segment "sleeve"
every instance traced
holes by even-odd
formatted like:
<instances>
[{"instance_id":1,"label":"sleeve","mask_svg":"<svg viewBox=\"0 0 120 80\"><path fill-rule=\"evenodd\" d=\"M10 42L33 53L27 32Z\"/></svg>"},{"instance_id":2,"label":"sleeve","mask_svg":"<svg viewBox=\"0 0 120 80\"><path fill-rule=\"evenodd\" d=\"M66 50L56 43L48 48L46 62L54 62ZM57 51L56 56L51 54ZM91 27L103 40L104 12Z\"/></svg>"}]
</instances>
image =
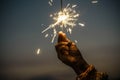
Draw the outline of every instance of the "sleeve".
<instances>
[{"instance_id":1,"label":"sleeve","mask_svg":"<svg viewBox=\"0 0 120 80\"><path fill-rule=\"evenodd\" d=\"M107 74L102 72L98 72L93 65L89 65L89 66L86 70L76 77L76 80L108 80L108 75Z\"/></svg>"}]
</instances>

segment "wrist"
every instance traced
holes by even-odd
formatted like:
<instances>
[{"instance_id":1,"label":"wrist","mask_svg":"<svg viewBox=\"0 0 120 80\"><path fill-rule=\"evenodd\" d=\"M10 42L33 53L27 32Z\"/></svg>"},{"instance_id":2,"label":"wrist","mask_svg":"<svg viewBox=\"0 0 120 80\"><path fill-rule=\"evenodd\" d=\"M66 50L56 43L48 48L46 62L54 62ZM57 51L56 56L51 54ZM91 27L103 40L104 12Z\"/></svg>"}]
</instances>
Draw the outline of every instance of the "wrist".
<instances>
[{"instance_id":1,"label":"wrist","mask_svg":"<svg viewBox=\"0 0 120 80\"><path fill-rule=\"evenodd\" d=\"M78 63L72 66L73 69L77 75L78 75L84 72L89 66L89 64L87 64L87 62L83 60L84 61L81 61Z\"/></svg>"},{"instance_id":2,"label":"wrist","mask_svg":"<svg viewBox=\"0 0 120 80\"><path fill-rule=\"evenodd\" d=\"M87 80L92 79L93 80L94 78L94 74L95 76L96 71L95 67L93 65L89 65L87 69L83 72L81 74L77 75L76 80Z\"/></svg>"}]
</instances>

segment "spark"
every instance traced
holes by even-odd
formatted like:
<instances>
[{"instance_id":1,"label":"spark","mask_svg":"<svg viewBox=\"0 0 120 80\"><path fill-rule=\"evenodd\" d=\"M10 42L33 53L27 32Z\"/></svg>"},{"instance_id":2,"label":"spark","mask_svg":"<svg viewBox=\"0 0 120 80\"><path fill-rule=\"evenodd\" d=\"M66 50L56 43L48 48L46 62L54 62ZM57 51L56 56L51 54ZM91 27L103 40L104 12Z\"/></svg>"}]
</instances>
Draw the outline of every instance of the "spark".
<instances>
[{"instance_id":1,"label":"spark","mask_svg":"<svg viewBox=\"0 0 120 80\"><path fill-rule=\"evenodd\" d=\"M83 27L86 25L82 23L79 23L77 24Z\"/></svg>"},{"instance_id":2,"label":"spark","mask_svg":"<svg viewBox=\"0 0 120 80\"><path fill-rule=\"evenodd\" d=\"M54 34L51 42L53 43L55 38L57 34L56 29L53 30Z\"/></svg>"},{"instance_id":3,"label":"spark","mask_svg":"<svg viewBox=\"0 0 120 80\"><path fill-rule=\"evenodd\" d=\"M76 41L75 39L75 43L78 43L77 39Z\"/></svg>"},{"instance_id":4,"label":"spark","mask_svg":"<svg viewBox=\"0 0 120 80\"><path fill-rule=\"evenodd\" d=\"M37 55L39 55L41 50L40 51L40 47L37 51Z\"/></svg>"},{"instance_id":5,"label":"spark","mask_svg":"<svg viewBox=\"0 0 120 80\"><path fill-rule=\"evenodd\" d=\"M47 3L51 6L53 5L53 0L51 0Z\"/></svg>"},{"instance_id":6,"label":"spark","mask_svg":"<svg viewBox=\"0 0 120 80\"><path fill-rule=\"evenodd\" d=\"M56 37L58 32L62 30L63 32L63 30L69 32L67 33L72 34L72 29L77 25L83 26L85 25L81 23L77 23L78 18L80 15L81 14L77 13L78 12L74 9L78 6L76 5L71 5L69 2L66 7L61 9L61 10L52 14L50 14L50 16L53 20L54 22L52 24L48 25L48 27L43 30L42 33L43 33L51 29L53 29L52 33L53 31L52 36L53 34L51 42L53 43L55 38ZM48 1L52 3L54 1L52 0ZM48 36L48 32L45 36L46 38Z\"/></svg>"},{"instance_id":7,"label":"spark","mask_svg":"<svg viewBox=\"0 0 120 80\"><path fill-rule=\"evenodd\" d=\"M49 0L52 2L53 2L53 0Z\"/></svg>"},{"instance_id":8,"label":"spark","mask_svg":"<svg viewBox=\"0 0 120 80\"><path fill-rule=\"evenodd\" d=\"M69 32L71 35L72 33L72 29L70 28L66 31Z\"/></svg>"},{"instance_id":9,"label":"spark","mask_svg":"<svg viewBox=\"0 0 120 80\"><path fill-rule=\"evenodd\" d=\"M48 33L47 35L46 33L45 38L48 37Z\"/></svg>"},{"instance_id":10,"label":"spark","mask_svg":"<svg viewBox=\"0 0 120 80\"><path fill-rule=\"evenodd\" d=\"M78 5L72 5L72 8L76 7Z\"/></svg>"},{"instance_id":11,"label":"spark","mask_svg":"<svg viewBox=\"0 0 120 80\"><path fill-rule=\"evenodd\" d=\"M98 3L98 1L97 0L93 0L93 1L90 2L94 4Z\"/></svg>"}]
</instances>

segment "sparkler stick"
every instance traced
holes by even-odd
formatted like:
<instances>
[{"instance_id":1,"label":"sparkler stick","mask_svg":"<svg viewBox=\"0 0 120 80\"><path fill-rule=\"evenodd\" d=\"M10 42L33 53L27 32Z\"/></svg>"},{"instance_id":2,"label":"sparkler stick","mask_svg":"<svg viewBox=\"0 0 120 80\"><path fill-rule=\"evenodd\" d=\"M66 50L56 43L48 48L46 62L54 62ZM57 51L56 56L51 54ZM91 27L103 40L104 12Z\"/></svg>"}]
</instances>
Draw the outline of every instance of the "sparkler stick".
<instances>
[{"instance_id":1,"label":"sparkler stick","mask_svg":"<svg viewBox=\"0 0 120 80\"><path fill-rule=\"evenodd\" d=\"M62 2L64 1L61 0L61 12L63 9L63 3Z\"/></svg>"},{"instance_id":2,"label":"sparkler stick","mask_svg":"<svg viewBox=\"0 0 120 80\"><path fill-rule=\"evenodd\" d=\"M53 33L50 35L52 35L51 38L52 36L52 41L51 41L53 44L55 37L56 37L58 32L62 29L63 32L63 29L70 34L72 33L72 28L73 28L78 25L83 26L85 25L81 23L77 23L78 17L79 17L79 13L77 13L77 10L76 12L75 7L78 5L72 5L68 3L66 7L64 9L63 6L63 0L60 0L61 4L61 10L58 12L51 14L50 13L50 17L54 20L54 23L50 24L47 28L42 31L42 33L43 33L49 30L49 29L53 29ZM50 0L50 3L54 3L53 2L53 0ZM46 37L48 37L48 33L47 32L47 36L45 34L45 38ZM52 4L49 5L51 6Z\"/></svg>"}]
</instances>

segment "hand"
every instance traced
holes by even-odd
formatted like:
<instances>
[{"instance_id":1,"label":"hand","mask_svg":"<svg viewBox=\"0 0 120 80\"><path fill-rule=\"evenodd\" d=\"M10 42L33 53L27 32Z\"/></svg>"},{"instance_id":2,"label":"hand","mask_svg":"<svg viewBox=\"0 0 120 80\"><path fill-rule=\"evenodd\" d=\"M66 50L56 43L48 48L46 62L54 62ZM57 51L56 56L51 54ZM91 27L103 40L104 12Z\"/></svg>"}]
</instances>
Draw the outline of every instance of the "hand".
<instances>
[{"instance_id":1,"label":"hand","mask_svg":"<svg viewBox=\"0 0 120 80\"><path fill-rule=\"evenodd\" d=\"M65 33L61 32L59 32L58 41L58 42L55 47L57 52L58 57L61 61L74 69L77 74L81 73L82 70L86 69L88 65L84 59L83 58L80 52L74 42L72 42L66 37Z\"/></svg>"},{"instance_id":2,"label":"hand","mask_svg":"<svg viewBox=\"0 0 120 80\"><path fill-rule=\"evenodd\" d=\"M64 63L73 68L73 69L76 73L78 76L76 79L79 80L99 80L97 79L102 80L108 80L108 75L106 74L97 72L97 70L93 67L95 66L91 65L87 64L87 63L83 58L79 50L75 44L75 43L70 41L66 36L65 33L61 32L59 32L58 38L58 42L55 47L57 52L58 58Z\"/></svg>"},{"instance_id":3,"label":"hand","mask_svg":"<svg viewBox=\"0 0 120 80\"><path fill-rule=\"evenodd\" d=\"M78 62L81 57L81 55L75 44L76 43L71 42L66 36L65 33L59 32L58 43L55 47L58 54L58 58L64 63L70 66L71 66Z\"/></svg>"}]
</instances>

